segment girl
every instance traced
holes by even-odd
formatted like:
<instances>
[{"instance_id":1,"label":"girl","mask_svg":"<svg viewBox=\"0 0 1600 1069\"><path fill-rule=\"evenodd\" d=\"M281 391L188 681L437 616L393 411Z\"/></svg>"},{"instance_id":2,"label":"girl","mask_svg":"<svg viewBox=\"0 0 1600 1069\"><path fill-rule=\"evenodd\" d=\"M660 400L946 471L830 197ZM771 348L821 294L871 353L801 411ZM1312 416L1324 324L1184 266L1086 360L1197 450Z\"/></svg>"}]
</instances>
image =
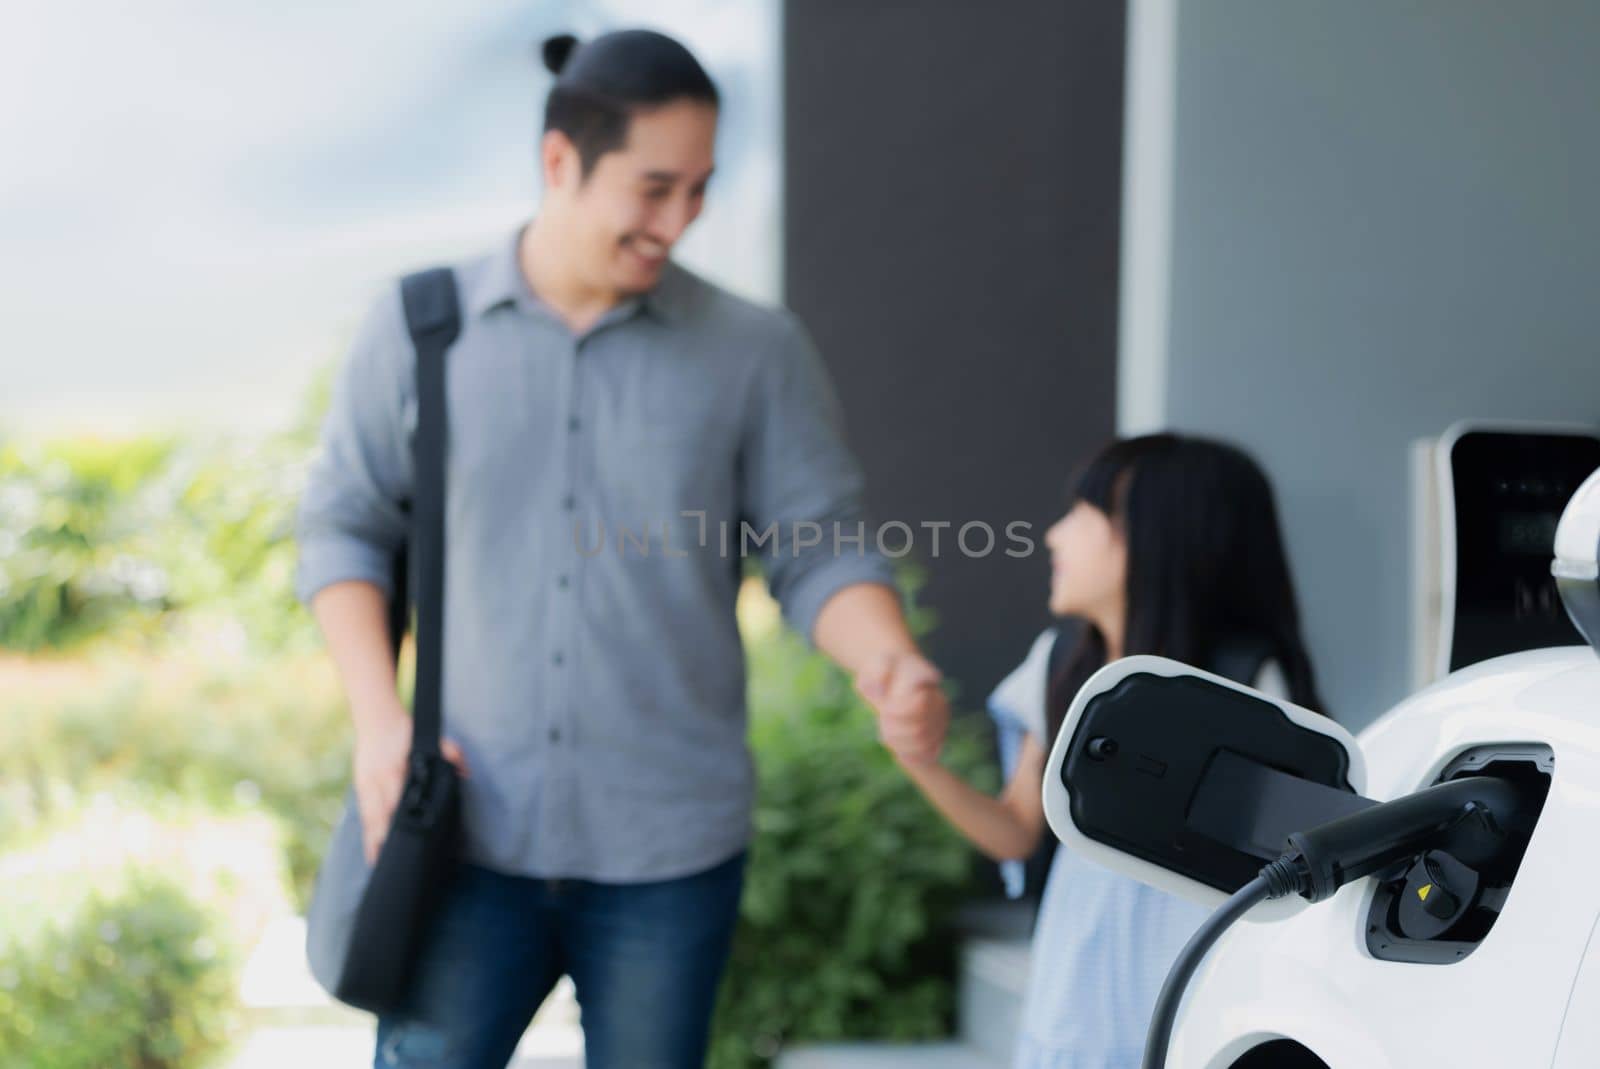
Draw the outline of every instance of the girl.
<instances>
[{"instance_id":1,"label":"girl","mask_svg":"<svg viewBox=\"0 0 1600 1069\"><path fill-rule=\"evenodd\" d=\"M989 704L1001 727L1001 752L1009 780L998 799L981 793L936 764L901 762L907 773L943 815L987 855L1010 862L1032 856L1045 829L1041 798L1045 760L1073 695L1094 671L1125 654L1152 653L1201 666L1320 712L1269 483L1254 461L1232 446L1196 438L1160 434L1114 442L1094 459L1080 478L1071 510L1046 533L1052 561L1049 609L1075 623L1042 634L1023 663L995 690ZM1206 914L1206 910L1100 868L1059 847L1044 885L1015 1069L1112 1069L1137 1066L1156 995L1172 961Z\"/></svg>"}]
</instances>

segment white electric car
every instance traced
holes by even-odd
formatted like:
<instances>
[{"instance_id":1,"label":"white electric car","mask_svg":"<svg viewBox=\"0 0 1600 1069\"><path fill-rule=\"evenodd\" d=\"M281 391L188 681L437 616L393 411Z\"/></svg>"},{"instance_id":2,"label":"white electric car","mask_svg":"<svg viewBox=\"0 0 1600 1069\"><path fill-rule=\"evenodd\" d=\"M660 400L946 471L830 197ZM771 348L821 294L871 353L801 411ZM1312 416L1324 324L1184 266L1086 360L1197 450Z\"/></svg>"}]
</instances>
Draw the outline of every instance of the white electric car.
<instances>
[{"instance_id":1,"label":"white electric car","mask_svg":"<svg viewBox=\"0 0 1600 1069\"><path fill-rule=\"evenodd\" d=\"M1511 654L1458 671L1402 702L1355 738L1329 720L1219 678L1161 658L1128 658L1104 668L1078 694L1053 749L1044 785L1047 819L1062 841L1126 875L1217 908L1231 902L1239 924L1218 923L1183 996L1163 1063L1176 1069L1432 1069L1593 1069L1600 1064L1600 656L1587 645ZM1572 620L1591 643L1600 643L1600 475L1597 471L1579 490L1560 521L1553 572ZM1277 900L1242 905L1239 898L1258 882Z\"/></svg>"}]
</instances>

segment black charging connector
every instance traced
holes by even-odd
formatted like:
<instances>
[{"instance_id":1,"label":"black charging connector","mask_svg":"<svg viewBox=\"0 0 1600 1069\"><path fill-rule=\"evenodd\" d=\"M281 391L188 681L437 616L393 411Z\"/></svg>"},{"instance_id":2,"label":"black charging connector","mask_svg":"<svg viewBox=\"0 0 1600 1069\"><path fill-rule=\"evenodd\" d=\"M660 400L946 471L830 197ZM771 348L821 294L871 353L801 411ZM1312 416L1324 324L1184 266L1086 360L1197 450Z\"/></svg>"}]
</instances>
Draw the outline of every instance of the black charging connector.
<instances>
[{"instance_id":1,"label":"black charging connector","mask_svg":"<svg viewBox=\"0 0 1600 1069\"><path fill-rule=\"evenodd\" d=\"M1310 902L1323 902L1347 883L1434 850L1443 850L1473 868L1492 867L1504 852L1521 848L1504 830L1520 819L1523 806L1540 804L1514 782L1491 776L1470 776L1441 783L1390 802L1374 804L1288 836L1288 850L1267 865L1214 912L1188 942L1170 970L1157 1001L1144 1052L1143 1069L1163 1069L1179 1003L1186 986L1211 946L1235 921L1259 902L1298 894Z\"/></svg>"},{"instance_id":2,"label":"black charging connector","mask_svg":"<svg viewBox=\"0 0 1600 1069\"><path fill-rule=\"evenodd\" d=\"M1504 826L1514 819L1525 800L1515 784L1495 777L1475 776L1448 781L1290 835L1288 855L1304 866L1309 883L1302 896L1313 903L1323 901L1345 884L1433 849L1445 850L1466 865L1476 868L1491 864L1508 843Z\"/></svg>"}]
</instances>

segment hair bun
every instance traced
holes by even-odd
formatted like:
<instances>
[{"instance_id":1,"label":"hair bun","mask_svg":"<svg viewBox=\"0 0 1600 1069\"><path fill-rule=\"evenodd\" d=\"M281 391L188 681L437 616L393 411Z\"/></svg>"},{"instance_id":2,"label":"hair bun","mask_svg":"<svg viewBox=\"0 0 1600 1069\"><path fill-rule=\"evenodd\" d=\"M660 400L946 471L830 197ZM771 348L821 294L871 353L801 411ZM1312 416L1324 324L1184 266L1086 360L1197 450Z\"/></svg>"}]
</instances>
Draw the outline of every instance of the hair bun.
<instances>
[{"instance_id":1,"label":"hair bun","mask_svg":"<svg viewBox=\"0 0 1600 1069\"><path fill-rule=\"evenodd\" d=\"M547 38L541 45L541 55L544 65L552 74L559 75L579 43L578 38L571 34L559 34Z\"/></svg>"}]
</instances>

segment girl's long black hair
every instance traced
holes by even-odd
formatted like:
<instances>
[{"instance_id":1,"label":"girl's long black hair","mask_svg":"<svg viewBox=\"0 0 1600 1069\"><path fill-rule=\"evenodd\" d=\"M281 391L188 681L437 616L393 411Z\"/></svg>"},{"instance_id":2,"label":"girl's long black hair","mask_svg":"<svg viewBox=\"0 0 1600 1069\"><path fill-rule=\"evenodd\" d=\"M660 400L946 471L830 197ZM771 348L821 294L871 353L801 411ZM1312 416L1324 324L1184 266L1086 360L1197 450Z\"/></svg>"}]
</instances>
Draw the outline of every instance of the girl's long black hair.
<instances>
[{"instance_id":1,"label":"girl's long black hair","mask_svg":"<svg viewBox=\"0 0 1600 1069\"><path fill-rule=\"evenodd\" d=\"M1286 680L1290 702L1325 713L1301 634L1297 604L1270 485L1260 467L1240 449L1215 440L1163 433L1114 441L1091 461L1080 476L1074 497L1102 511L1120 530L1127 543L1125 654L1155 654L1209 669L1218 650L1231 642L1263 643ZM1051 743L1072 699L1088 677L1106 663L1106 639L1091 624L1050 682L1047 713Z\"/></svg>"}]
</instances>

